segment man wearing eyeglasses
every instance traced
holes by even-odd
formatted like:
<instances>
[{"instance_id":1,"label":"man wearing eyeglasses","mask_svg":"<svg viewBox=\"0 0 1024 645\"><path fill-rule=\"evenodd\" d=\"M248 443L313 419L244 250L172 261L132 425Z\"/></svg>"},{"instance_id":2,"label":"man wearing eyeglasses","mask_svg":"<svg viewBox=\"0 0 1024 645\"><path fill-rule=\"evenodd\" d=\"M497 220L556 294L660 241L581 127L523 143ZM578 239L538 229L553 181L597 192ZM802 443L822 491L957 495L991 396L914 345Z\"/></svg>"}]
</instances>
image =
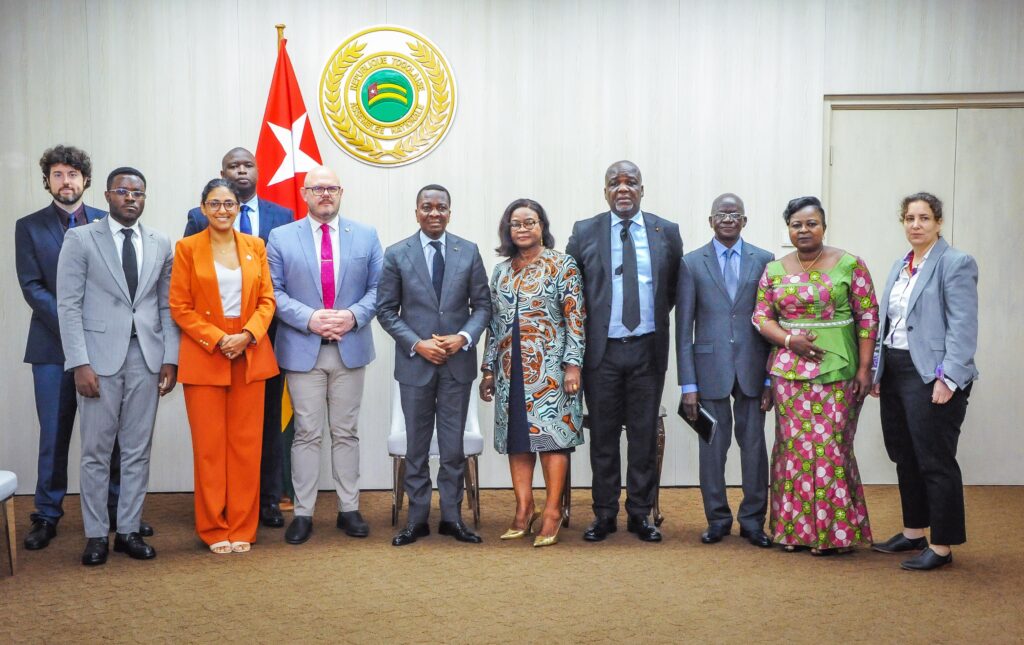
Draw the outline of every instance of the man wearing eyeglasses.
<instances>
[{"instance_id":1,"label":"man wearing eyeglasses","mask_svg":"<svg viewBox=\"0 0 1024 645\"><path fill-rule=\"evenodd\" d=\"M320 446L325 424L330 428L332 469L339 506L337 526L352 537L367 537L370 528L359 512L359 441L357 425L366 367L375 357L370 323L376 312L377 289L383 262L382 249L375 228L338 216L343 190L337 177L328 167L319 166L306 173L303 190L309 216L271 231L267 252L277 304L276 315L280 322L275 348L279 365L286 373L294 414L295 435L291 451L293 487L295 491L294 518L284 534L286 542L297 545L308 541L313 529L312 519L320 468Z\"/></svg>"},{"instance_id":2,"label":"man wearing eyeglasses","mask_svg":"<svg viewBox=\"0 0 1024 645\"><path fill-rule=\"evenodd\" d=\"M168 237L138 223L146 204L146 183L141 171L123 166L109 173L105 195L111 215L87 225L68 229L58 261L57 308L66 369L73 370L81 421L82 444L81 467L81 505L87 544L81 560L84 565L105 564L108 552L107 494L110 475L110 454L116 438L121 452L121 484L114 549L136 559L152 559L157 553L140 535L141 510L149 482L150 449L158 399L175 387L180 333L170 316L168 300L173 252Z\"/></svg>"},{"instance_id":3,"label":"man wearing eyeglasses","mask_svg":"<svg viewBox=\"0 0 1024 645\"><path fill-rule=\"evenodd\" d=\"M267 243L271 230L294 221L293 210L256 196L258 170L253 154L245 148L237 147L227 152L222 159L221 177L231 182L239 193L240 211L233 228L244 234L257 235ZM278 503L284 493L283 468L283 440L281 428L281 404L283 389L283 377L279 375L266 380L264 397L264 418L260 475L260 521L265 527L282 528L285 522ZM184 236L188 237L207 228L209 222L198 206L188 212ZM276 336L276 318L267 332L272 346Z\"/></svg>"},{"instance_id":4,"label":"man wearing eyeglasses","mask_svg":"<svg viewBox=\"0 0 1024 645\"><path fill-rule=\"evenodd\" d=\"M685 255L680 267L676 319L676 348L683 412L691 421L697 418L699 405L703 405L719 424L710 445L699 441L699 467L700 485L708 528L700 535L703 544L717 543L731 532L733 517L726 495L725 463L733 432L740 447L743 496L737 515L741 536L757 547L768 548L772 542L763 530L767 507L768 465L764 428L765 414L773 406L767 375L768 346L750 322L757 297L757 285L766 264L775 258L772 254L743 240L740 234L747 221L742 198L728 192L714 199L708 221L715 235L708 244Z\"/></svg>"},{"instance_id":5,"label":"man wearing eyeglasses","mask_svg":"<svg viewBox=\"0 0 1024 645\"><path fill-rule=\"evenodd\" d=\"M463 438L472 387L477 372L476 345L490 319L491 309L487 277L477 245L446 231L451 215L451 196L445 187L431 183L417 192L415 216L420 228L416 234L386 249L384 267L378 290L378 321L396 341L394 378L399 382L406 432L406 470L403 484L409 497L408 524L392 539L393 546L404 546L430 534L428 522L432 491L428 461L431 442L436 427L440 465L437 479L442 518L437 532L463 542L478 543L482 540L461 521L461 508L465 460Z\"/></svg>"},{"instance_id":6,"label":"man wearing eyeglasses","mask_svg":"<svg viewBox=\"0 0 1024 645\"><path fill-rule=\"evenodd\" d=\"M606 169L603 194L611 210L575 223L565 252L573 256L582 273L587 310L583 384L590 422L590 456L593 475L592 496L595 519L582 535L586 541L600 542L616 531L621 490L620 437L625 426L628 444L626 486L627 530L646 542L660 542L662 533L647 519L652 509L657 483L657 426L668 357L670 312L675 303L678 268L683 249L678 225L639 209L644 190L640 169L630 161L618 161Z\"/></svg>"}]
</instances>

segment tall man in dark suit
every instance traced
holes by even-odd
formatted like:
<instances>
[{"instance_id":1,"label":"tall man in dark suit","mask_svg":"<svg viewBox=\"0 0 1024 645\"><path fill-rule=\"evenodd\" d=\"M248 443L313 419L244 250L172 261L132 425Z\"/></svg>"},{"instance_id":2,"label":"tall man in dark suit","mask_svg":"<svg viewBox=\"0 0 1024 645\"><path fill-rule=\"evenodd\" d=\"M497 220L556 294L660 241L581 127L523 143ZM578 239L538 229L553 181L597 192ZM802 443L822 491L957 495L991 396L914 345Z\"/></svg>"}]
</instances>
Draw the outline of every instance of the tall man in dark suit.
<instances>
[{"instance_id":1,"label":"tall man in dark suit","mask_svg":"<svg viewBox=\"0 0 1024 645\"><path fill-rule=\"evenodd\" d=\"M615 531L621 488L619 439L624 425L627 433L627 529L643 541L660 542L662 533L648 520L656 486L656 430L668 358L669 334L669 314L676 301L677 275L683 246L677 225L639 208L644 191L640 169L631 161L618 161L606 170L604 194L611 211L575 223L566 250L576 261L582 273L587 311L583 381L591 428L590 456L593 475L593 508L596 518L583 534L586 541L601 541Z\"/></svg>"},{"instance_id":2,"label":"tall man in dark suit","mask_svg":"<svg viewBox=\"0 0 1024 645\"><path fill-rule=\"evenodd\" d=\"M57 309L66 369L73 370L81 419L81 492L82 514L87 542L81 563L98 566L107 560L109 522L104 504L110 475L110 453L116 438L121 448L121 484L114 549L136 559L153 559L156 551L142 539L139 529L142 507L149 481L150 449L159 396L166 395L176 384L179 331L171 318L168 299L173 252L168 237L138 222L145 208L145 178L139 170L123 167L109 173L105 195L111 214L88 225L68 230L58 261Z\"/></svg>"},{"instance_id":3,"label":"tall man in dark suit","mask_svg":"<svg viewBox=\"0 0 1024 645\"><path fill-rule=\"evenodd\" d=\"M25 549L32 550L45 548L56 534L57 525L63 514L62 504L67 488L68 453L77 408L73 374L65 369L57 313L56 295L57 265L66 230L89 223L104 216L106 212L83 204L83 193L91 185L91 160L86 152L72 146L59 145L45 151L40 160L44 186L54 199L50 205L17 221L15 231L16 268L24 298L32 309L30 326L24 361L32 365L36 406L40 429L35 509L31 516L32 526L24 541ZM115 441L112 457L111 477L107 501L112 528L115 522L120 477L118 448ZM143 522L140 533L152 536L152 528Z\"/></svg>"},{"instance_id":4,"label":"tall man in dark suit","mask_svg":"<svg viewBox=\"0 0 1024 645\"><path fill-rule=\"evenodd\" d=\"M429 449L436 425L441 464L438 479L442 518L438 532L464 542L478 543L482 540L462 523L461 512L464 470L463 436L472 387L478 369L476 345L490 319L491 307L487 277L478 248L473 243L445 231L451 216L449 191L433 183L418 191L415 212L420 231L387 249L377 293L378 322L396 340L395 377L399 383L407 433L406 475L404 483L409 499L409 524L394 537L392 544L401 547L429 534L428 520L432 488L429 471Z\"/></svg>"},{"instance_id":5,"label":"tall man in dark suit","mask_svg":"<svg viewBox=\"0 0 1024 645\"><path fill-rule=\"evenodd\" d=\"M676 312L677 356L684 412L689 419L696 419L700 401L718 422L718 429L711 445L699 441L699 463L700 485L708 526L700 538L704 544L714 544L730 533L733 519L726 495L725 465L733 431L740 447L744 497L737 514L741 535L757 547L769 548L772 542L763 530L767 506L768 464L764 430L765 412L771 408L772 401L766 366L769 347L750 321L756 301L758 280L773 255L741 239L741 232L747 220L742 199L728 192L714 199L708 221L715 234L710 243L686 255L680 265Z\"/></svg>"},{"instance_id":6,"label":"tall man in dark suit","mask_svg":"<svg viewBox=\"0 0 1024 645\"><path fill-rule=\"evenodd\" d=\"M235 229L245 234L257 235L268 243L270 231L277 227L294 221L294 214L292 210L256 196L258 170L253 154L245 148L236 147L226 153L222 159L221 176L231 182L237 188L241 202L239 214L234 223ZM273 528L283 527L284 521L279 505L283 492L284 482L282 472L284 453L281 425L281 403L283 391L283 374L266 380L264 407L264 420L260 482L260 520L263 525ZM209 222L198 206L189 211L184 236L188 237L207 228ZM269 339L273 344L278 323L275 317L268 332Z\"/></svg>"}]
</instances>

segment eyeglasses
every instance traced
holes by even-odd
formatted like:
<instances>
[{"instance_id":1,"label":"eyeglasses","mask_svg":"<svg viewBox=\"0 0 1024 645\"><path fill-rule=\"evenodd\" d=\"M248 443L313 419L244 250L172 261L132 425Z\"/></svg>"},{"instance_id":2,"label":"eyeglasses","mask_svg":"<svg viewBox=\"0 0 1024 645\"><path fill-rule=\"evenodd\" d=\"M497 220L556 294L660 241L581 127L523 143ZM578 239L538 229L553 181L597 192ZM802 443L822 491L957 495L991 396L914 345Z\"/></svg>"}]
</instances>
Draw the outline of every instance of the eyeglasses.
<instances>
[{"instance_id":1,"label":"eyeglasses","mask_svg":"<svg viewBox=\"0 0 1024 645\"><path fill-rule=\"evenodd\" d=\"M442 204L433 206L424 204L418 208L419 212L424 215L429 215L434 211L443 216L448 214L450 210L450 207Z\"/></svg>"},{"instance_id":2,"label":"eyeglasses","mask_svg":"<svg viewBox=\"0 0 1024 645\"><path fill-rule=\"evenodd\" d=\"M745 214L738 212L717 212L712 215L715 222L723 222L728 220L739 221L745 218Z\"/></svg>"},{"instance_id":3,"label":"eyeglasses","mask_svg":"<svg viewBox=\"0 0 1024 645\"><path fill-rule=\"evenodd\" d=\"M528 219L526 220L518 221L514 221L510 222L510 228L514 230L518 229L531 230L538 225L539 221L535 219Z\"/></svg>"},{"instance_id":4,"label":"eyeglasses","mask_svg":"<svg viewBox=\"0 0 1024 645\"><path fill-rule=\"evenodd\" d=\"M341 190L341 186L314 186L310 187L304 187L304 190L310 191L316 196L323 196L325 192L331 196L336 196L340 194Z\"/></svg>"},{"instance_id":5,"label":"eyeglasses","mask_svg":"<svg viewBox=\"0 0 1024 645\"><path fill-rule=\"evenodd\" d=\"M231 200L220 201L218 200L213 200L205 202L205 204L210 210L215 212L223 208L228 211L232 211L239 207L239 203Z\"/></svg>"},{"instance_id":6,"label":"eyeglasses","mask_svg":"<svg viewBox=\"0 0 1024 645\"><path fill-rule=\"evenodd\" d=\"M138 200L146 198L146 194L144 191L134 190L130 190L122 188L118 188L107 191L107 192L115 194L120 198L124 198L130 195L134 199Z\"/></svg>"}]
</instances>

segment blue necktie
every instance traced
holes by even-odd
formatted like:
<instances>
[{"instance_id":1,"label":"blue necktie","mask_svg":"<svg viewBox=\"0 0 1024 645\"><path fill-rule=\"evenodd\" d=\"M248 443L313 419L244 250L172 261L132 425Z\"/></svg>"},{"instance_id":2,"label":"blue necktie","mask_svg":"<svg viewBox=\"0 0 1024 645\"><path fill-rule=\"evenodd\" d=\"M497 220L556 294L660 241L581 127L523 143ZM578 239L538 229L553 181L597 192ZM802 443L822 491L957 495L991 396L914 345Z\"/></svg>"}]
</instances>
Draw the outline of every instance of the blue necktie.
<instances>
[{"instance_id":1,"label":"blue necktie","mask_svg":"<svg viewBox=\"0 0 1024 645\"><path fill-rule=\"evenodd\" d=\"M445 268L445 264L444 257L442 253L442 246L440 241L431 241L429 244L433 247L435 251L432 263L432 273L431 277L433 285L439 304L441 300L441 294Z\"/></svg>"},{"instance_id":2,"label":"blue necktie","mask_svg":"<svg viewBox=\"0 0 1024 645\"><path fill-rule=\"evenodd\" d=\"M730 299L735 300L738 283L738 274L733 259L736 255L735 249L727 249L724 253L725 258L724 267L724 276L726 288Z\"/></svg>"},{"instance_id":3,"label":"blue necktie","mask_svg":"<svg viewBox=\"0 0 1024 645\"><path fill-rule=\"evenodd\" d=\"M240 232L248 235L252 235L252 224L249 216L249 212L251 209L247 204L243 204L241 208L240 221Z\"/></svg>"},{"instance_id":4,"label":"blue necktie","mask_svg":"<svg viewBox=\"0 0 1024 645\"><path fill-rule=\"evenodd\" d=\"M68 216L68 229L74 228L77 225L75 213L70 213Z\"/></svg>"}]
</instances>

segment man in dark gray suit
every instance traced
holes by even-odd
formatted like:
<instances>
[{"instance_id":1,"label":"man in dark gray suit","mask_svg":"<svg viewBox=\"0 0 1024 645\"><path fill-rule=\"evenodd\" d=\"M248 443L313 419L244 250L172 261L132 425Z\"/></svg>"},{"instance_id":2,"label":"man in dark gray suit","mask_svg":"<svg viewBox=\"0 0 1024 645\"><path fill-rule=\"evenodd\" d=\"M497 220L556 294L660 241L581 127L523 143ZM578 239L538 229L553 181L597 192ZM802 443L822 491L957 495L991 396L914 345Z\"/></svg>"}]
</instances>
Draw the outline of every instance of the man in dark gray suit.
<instances>
[{"instance_id":1,"label":"man in dark gray suit","mask_svg":"<svg viewBox=\"0 0 1024 645\"><path fill-rule=\"evenodd\" d=\"M478 543L482 540L460 520L464 472L463 435L472 387L478 368L476 345L491 316L490 292L478 246L445 231L451 216L449 192L442 185L430 184L417 193L415 215L421 229L412 236L389 247L385 253L383 271L377 289L377 316L381 326L396 340L395 377L399 383L407 433L406 475L404 483L409 499L409 523L393 538L393 546L403 546L429 534L428 519L432 489L428 463L430 446L436 423L440 461L438 484L442 517L438 532L464 542Z\"/></svg>"},{"instance_id":2,"label":"man in dark gray suit","mask_svg":"<svg viewBox=\"0 0 1024 645\"><path fill-rule=\"evenodd\" d=\"M767 263L775 256L741 239L741 232L747 222L743 201L729 192L714 199L708 221L715 234L710 243L686 255L680 264L677 308L676 347L684 413L690 420L696 419L700 402L718 421L718 429L711 444L699 442L700 485L708 526L701 536L702 543L714 544L730 533L733 519L726 495L724 467L733 431L741 450L742 485L744 494L737 516L741 535L757 547L771 547L771 540L763 530L767 506L768 466L764 429L765 413L773 405L766 367L768 347L751 322L757 294L757 285Z\"/></svg>"},{"instance_id":3,"label":"man in dark gray suit","mask_svg":"<svg viewBox=\"0 0 1024 645\"><path fill-rule=\"evenodd\" d=\"M678 269L683 247L677 224L639 210L644 191L640 169L631 161L619 161L608 167L604 179L604 196L611 210L575 223L565 251L576 260L583 277L586 308L586 346L583 368L583 386L590 419L590 455L593 474L593 508L596 519L584 533L585 541L601 541L617 530L616 521L621 491L620 436L625 425L628 443L626 489L627 529L645 542L661 541L661 532L648 520L656 487L657 425L668 358L670 311L675 304Z\"/></svg>"}]
</instances>

